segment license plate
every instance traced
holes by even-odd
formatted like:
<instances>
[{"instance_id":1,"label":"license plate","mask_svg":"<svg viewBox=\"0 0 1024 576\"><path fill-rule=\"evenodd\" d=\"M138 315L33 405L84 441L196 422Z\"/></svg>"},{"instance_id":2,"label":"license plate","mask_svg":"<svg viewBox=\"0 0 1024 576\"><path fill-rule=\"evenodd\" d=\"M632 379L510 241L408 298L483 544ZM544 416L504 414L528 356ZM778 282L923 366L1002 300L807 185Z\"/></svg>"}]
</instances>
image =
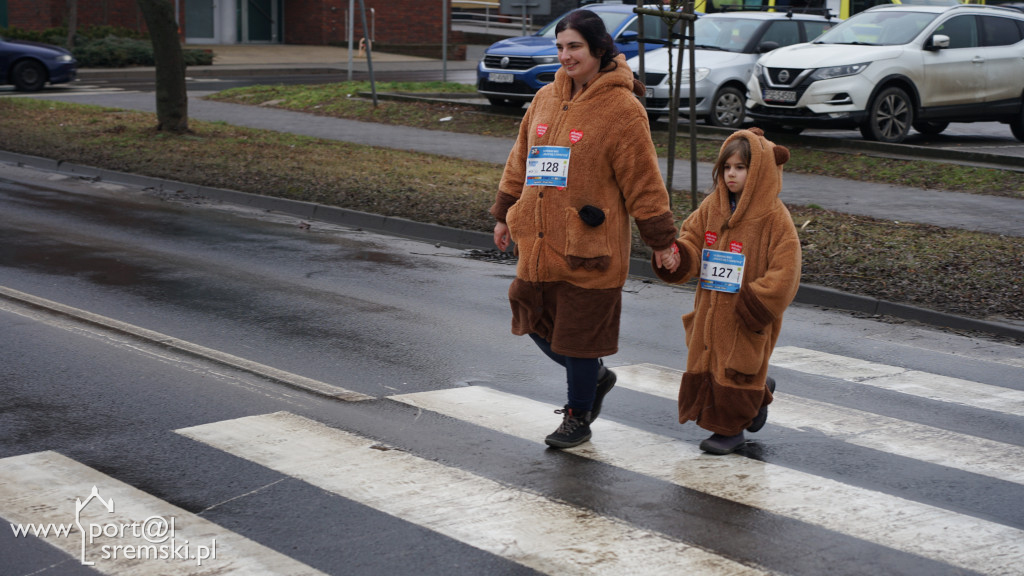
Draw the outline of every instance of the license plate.
<instances>
[{"instance_id":1,"label":"license plate","mask_svg":"<svg viewBox=\"0 0 1024 576\"><path fill-rule=\"evenodd\" d=\"M654 96L654 89L652 88L645 88L645 97L648 98L653 98Z\"/></svg>"},{"instance_id":2,"label":"license plate","mask_svg":"<svg viewBox=\"0 0 1024 576\"><path fill-rule=\"evenodd\" d=\"M795 91L765 90L763 93L763 100L766 102L772 102L795 103L797 100Z\"/></svg>"},{"instance_id":3,"label":"license plate","mask_svg":"<svg viewBox=\"0 0 1024 576\"><path fill-rule=\"evenodd\" d=\"M489 73L488 80L493 83L514 83L514 78L513 74L507 73Z\"/></svg>"}]
</instances>

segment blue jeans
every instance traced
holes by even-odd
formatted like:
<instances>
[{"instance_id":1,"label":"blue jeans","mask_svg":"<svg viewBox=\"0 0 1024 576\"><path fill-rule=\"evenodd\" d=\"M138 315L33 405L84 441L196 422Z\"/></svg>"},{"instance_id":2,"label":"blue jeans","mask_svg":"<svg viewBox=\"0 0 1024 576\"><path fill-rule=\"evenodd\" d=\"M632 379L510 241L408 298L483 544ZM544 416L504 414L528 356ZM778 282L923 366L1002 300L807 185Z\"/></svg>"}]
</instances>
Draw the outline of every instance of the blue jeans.
<instances>
[{"instance_id":1,"label":"blue jeans","mask_svg":"<svg viewBox=\"0 0 1024 576\"><path fill-rule=\"evenodd\" d=\"M600 360L595 358L579 358L561 355L552 351L550 343L536 334L532 333L529 335L543 352L550 358L566 369L568 389L568 407L575 412L589 412L592 408L596 393L598 375L601 364Z\"/></svg>"}]
</instances>

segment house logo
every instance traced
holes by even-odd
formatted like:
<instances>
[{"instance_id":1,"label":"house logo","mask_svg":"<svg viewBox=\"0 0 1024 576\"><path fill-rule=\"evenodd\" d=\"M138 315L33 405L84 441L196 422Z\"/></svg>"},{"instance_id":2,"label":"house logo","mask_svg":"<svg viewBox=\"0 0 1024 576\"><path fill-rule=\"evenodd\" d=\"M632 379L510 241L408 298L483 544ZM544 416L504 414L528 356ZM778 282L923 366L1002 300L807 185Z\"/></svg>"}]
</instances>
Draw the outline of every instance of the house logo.
<instances>
[{"instance_id":1,"label":"house logo","mask_svg":"<svg viewBox=\"0 0 1024 576\"><path fill-rule=\"evenodd\" d=\"M80 560L82 565L94 566L99 562L135 562L145 560L174 561L194 561L197 566L202 566L204 561L216 559L217 549L216 539L211 539L208 544L197 544L176 535L176 517L151 516L140 522L127 519L116 511L114 499L102 497L98 488L93 486L89 495L84 500L76 497L73 524L10 524L16 537L35 536L39 538L71 538L76 534L81 539Z\"/></svg>"}]
</instances>

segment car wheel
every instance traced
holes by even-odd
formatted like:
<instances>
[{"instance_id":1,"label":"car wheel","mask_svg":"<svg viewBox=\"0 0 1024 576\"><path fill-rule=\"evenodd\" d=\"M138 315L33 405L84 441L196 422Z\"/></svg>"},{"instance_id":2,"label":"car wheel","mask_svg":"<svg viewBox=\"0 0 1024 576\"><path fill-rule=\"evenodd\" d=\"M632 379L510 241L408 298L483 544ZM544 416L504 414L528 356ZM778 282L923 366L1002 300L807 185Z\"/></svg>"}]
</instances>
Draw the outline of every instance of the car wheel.
<instances>
[{"instance_id":1,"label":"car wheel","mask_svg":"<svg viewBox=\"0 0 1024 576\"><path fill-rule=\"evenodd\" d=\"M913 123L913 128L920 133L926 135L937 135L944 131L948 126L950 122L930 121L917 121Z\"/></svg>"},{"instance_id":2,"label":"car wheel","mask_svg":"<svg viewBox=\"0 0 1024 576\"><path fill-rule=\"evenodd\" d=\"M897 87L890 87L881 91L872 102L869 108L867 118L860 128L863 138L888 143L899 143L905 139L913 123L913 107L909 97L905 91Z\"/></svg>"},{"instance_id":3,"label":"car wheel","mask_svg":"<svg viewBox=\"0 0 1024 576\"><path fill-rule=\"evenodd\" d=\"M487 97L488 100L492 106L504 108L521 108L524 102L517 100L513 100L504 98L496 97Z\"/></svg>"},{"instance_id":4,"label":"car wheel","mask_svg":"<svg viewBox=\"0 0 1024 576\"><path fill-rule=\"evenodd\" d=\"M706 120L709 125L728 128L739 128L743 121L745 114L745 97L741 91L733 87L724 87L715 94L711 111Z\"/></svg>"},{"instance_id":5,"label":"car wheel","mask_svg":"<svg viewBox=\"0 0 1024 576\"><path fill-rule=\"evenodd\" d=\"M1024 143L1024 104L1021 110L1017 115L1017 117L1009 122L1012 132L1015 138Z\"/></svg>"},{"instance_id":6,"label":"car wheel","mask_svg":"<svg viewBox=\"0 0 1024 576\"><path fill-rule=\"evenodd\" d=\"M38 91L45 85L47 77L45 69L40 63L32 60L24 60L15 65L12 71L12 79L16 89L22 91Z\"/></svg>"}]
</instances>

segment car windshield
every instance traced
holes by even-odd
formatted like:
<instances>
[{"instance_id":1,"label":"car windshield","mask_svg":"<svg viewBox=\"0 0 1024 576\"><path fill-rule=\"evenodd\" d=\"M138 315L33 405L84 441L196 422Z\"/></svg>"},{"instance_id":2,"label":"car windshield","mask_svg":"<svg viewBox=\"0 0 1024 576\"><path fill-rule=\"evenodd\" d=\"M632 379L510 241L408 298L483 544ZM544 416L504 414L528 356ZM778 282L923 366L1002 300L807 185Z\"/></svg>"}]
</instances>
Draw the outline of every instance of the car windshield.
<instances>
[{"instance_id":1,"label":"car windshield","mask_svg":"<svg viewBox=\"0 0 1024 576\"><path fill-rule=\"evenodd\" d=\"M607 30L612 34L619 28L626 19L634 17L632 13L616 12L597 12L604 23ZM555 39L556 35L555 30L557 23L562 19L554 20L536 34L538 36Z\"/></svg>"},{"instance_id":2,"label":"car windshield","mask_svg":"<svg viewBox=\"0 0 1024 576\"><path fill-rule=\"evenodd\" d=\"M719 50L733 52L741 52L753 36L762 21L754 19L747 19L740 17L728 18L700 18L695 23L695 47L699 49L712 50Z\"/></svg>"},{"instance_id":3,"label":"car windshield","mask_svg":"<svg viewBox=\"0 0 1024 576\"><path fill-rule=\"evenodd\" d=\"M923 31L939 14L928 12L917 12L881 10L860 13L834 27L815 40L815 44L893 45L901 45L909 43Z\"/></svg>"}]
</instances>

